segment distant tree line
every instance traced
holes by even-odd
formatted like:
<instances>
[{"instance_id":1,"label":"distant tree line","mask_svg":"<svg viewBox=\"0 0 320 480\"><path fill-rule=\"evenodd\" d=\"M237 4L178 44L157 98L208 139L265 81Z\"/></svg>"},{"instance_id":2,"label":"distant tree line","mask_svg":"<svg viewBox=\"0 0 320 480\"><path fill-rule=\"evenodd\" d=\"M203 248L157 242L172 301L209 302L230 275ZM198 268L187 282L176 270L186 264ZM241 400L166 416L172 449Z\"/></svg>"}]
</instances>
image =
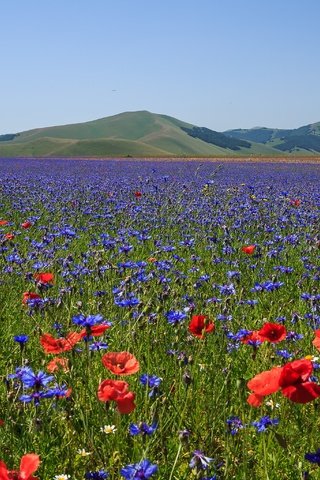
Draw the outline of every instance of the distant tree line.
<instances>
[{"instance_id":1,"label":"distant tree line","mask_svg":"<svg viewBox=\"0 0 320 480\"><path fill-rule=\"evenodd\" d=\"M14 139L14 138L19 135L17 134L3 134L5 135L0 135L0 142L6 141L10 141Z\"/></svg>"},{"instance_id":2,"label":"distant tree line","mask_svg":"<svg viewBox=\"0 0 320 480\"><path fill-rule=\"evenodd\" d=\"M273 147L282 151L290 151L298 148L307 150L311 151L320 152L320 136L314 135L301 135L297 136L292 136L283 138L283 143Z\"/></svg>"},{"instance_id":3,"label":"distant tree line","mask_svg":"<svg viewBox=\"0 0 320 480\"><path fill-rule=\"evenodd\" d=\"M244 140L229 137L223 134L209 129L204 127L193 127L191 128L181 127L188 135L194 138L198 138L203 141L223 148L228 148L232 150L240 150L241 147L248 148L252 147L250 143Z\"/></svg>"}]
</instances>

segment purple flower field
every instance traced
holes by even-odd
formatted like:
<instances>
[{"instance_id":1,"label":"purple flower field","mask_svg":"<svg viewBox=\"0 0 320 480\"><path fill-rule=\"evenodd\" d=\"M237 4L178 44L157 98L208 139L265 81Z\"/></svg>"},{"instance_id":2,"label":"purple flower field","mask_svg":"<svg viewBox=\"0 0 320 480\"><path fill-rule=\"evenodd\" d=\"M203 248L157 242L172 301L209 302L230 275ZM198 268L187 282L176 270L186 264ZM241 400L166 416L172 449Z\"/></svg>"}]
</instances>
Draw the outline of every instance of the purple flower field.
<instances>
[{"instance_id":1,"label":"purple flower field","mask_svg":"<svg viewBox=\"0 0 320 480\"><path fill-rule=\"evenodd\" d=\"M48 160L0 159L0 377L0 480L131 479L195 480L264 479L319 479L320 335L320 164L117 160Z\"/></svg>"}]
</instances>

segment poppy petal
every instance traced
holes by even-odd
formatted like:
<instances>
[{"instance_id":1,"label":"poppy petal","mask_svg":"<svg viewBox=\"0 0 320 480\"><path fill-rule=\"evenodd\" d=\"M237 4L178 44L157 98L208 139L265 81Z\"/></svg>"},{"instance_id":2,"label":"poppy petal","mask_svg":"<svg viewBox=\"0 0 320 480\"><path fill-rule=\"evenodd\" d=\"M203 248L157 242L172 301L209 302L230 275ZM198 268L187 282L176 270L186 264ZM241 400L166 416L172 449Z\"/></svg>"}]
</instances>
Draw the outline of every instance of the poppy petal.
<instances>
[{"instance_id":1,"label":"poppy petal","mask_svg":"<svg viewBox=\"0 0 320 480\"><path fill-rule=\"evenodd\" d=\"M33 454L27 454L23 456L22 456L20 464L20 470L19 475L21 480L28 480L32 474L36 471L39 466L40 462L40 458L39 455Z\"/></svg>"}]
</instances>

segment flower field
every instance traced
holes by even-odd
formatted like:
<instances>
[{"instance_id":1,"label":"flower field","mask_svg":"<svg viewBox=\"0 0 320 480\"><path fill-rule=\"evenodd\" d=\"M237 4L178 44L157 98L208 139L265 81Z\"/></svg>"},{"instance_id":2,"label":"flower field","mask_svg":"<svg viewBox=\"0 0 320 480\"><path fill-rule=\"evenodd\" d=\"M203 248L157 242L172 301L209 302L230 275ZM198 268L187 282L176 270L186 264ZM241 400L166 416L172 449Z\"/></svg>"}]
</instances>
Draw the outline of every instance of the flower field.
<instances>
[{"instance_id":1,"label":"flower field","mask_svg":"<svg viewBox=\"0 0 320 480\"><path fill-rule=\"evenodd\" d=\"M181 162L29 160L0 160L0 480L58 480L105 479L220 480L224 479L291 480L320 478L320 196L320 164Z\"/></svg>"}]
</instances>

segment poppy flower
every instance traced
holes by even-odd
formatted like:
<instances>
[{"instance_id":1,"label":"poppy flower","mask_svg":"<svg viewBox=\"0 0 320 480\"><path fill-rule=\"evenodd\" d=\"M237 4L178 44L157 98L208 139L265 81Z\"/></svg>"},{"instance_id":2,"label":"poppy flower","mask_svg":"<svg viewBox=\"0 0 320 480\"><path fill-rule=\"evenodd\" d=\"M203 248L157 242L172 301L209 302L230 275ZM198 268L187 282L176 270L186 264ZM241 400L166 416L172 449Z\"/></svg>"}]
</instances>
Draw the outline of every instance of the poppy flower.
<instances>
[{"instance_id":1,"label":"poppy flower","mask_svg":"<svg viewBox=\"0 0 320 480\"><path fill-rule=\"evenodd\" d=\"M204 334L207 333L214 331L215 327L214 323L211 321L209 321L207 316L201 315L194 315L191 320L188 328L190 333L195 336L202 339L204 338Z\"/></svg>"},{"instance_id":2,"label":"poppy flower","mask_svg":"<svg viewBox=\"0 0 320 480\"><path fill-rule=\"evenodd\" d=\"M123 352L110 352L102 356L102 363L108 370L117 375L130 375L135 373L139 371L140 366L138 360L130 353L125 351Z\"/></svg>"},{"instance_id":3,"label":"poppy flower","mask_svg":"<svg viewBox=\"0 0 320 480\"><path fill-rule=\"evenodd\" d=\"M272 323L268 322L263 325L263 326L258 332L261 341L267 341L273 343L277 343L285 339L287 334L286 330L284 326L276 323Z\"/></svg>"},{"instance_id":4,"label":"poppy flower","mask_svg":"<svg viewBox=\"0 0 320 480\"><path fill-rule=\"evenodd\" d=\"M21 226L23 229L27 229L31 227L32 225L33 224L29 221L26 221L22 223Z\"/></svg>"},{"instance_id":5,"label":"poppy flower","mask_svg":"<svg viewBox=\"0 0 320 480\"><path fill-rule=\"evenodd\" d=\"M139 191L136 191L135 190L134 195L136 198L140 198L142 195L143 194Z\"/></svg>"},{"instance_id":6,"label":"poppy flower","mask_svg":"<svg viewBox=\"0 0 320 480\"><path fill-rule=\"evenodd\" d=\"M110 325L106 324L102 324L100 325L96 325L92 326L89 328L90 332L90 336L94 336L92 337L103 335L103 334L106 330L110 328ZM87 329L82 329L80 333L82 337L87 337L88 335Z\"/></svg>"},{"instance_id":7,"label":"poppy flower","mask_svg":"<svg viewBox=\"0 0 320 480\"><path fill-rule=\"evenodd\" d=\"M33 454L27 454L22 456L20 463L19 471L12 470L8 470L6 464L2 461L0 461L0 480L37 480L32 474L38 469L40 462L40 458L38 455L31 453Z\"/></svg>"},{"instance_id":8,"label":"poppy flower","mask_svg":"<svg viewBox=\"0 0 320 480\"><path fill-rule=\"evenodd\" d=\"M116 401L120 398L127 394L129 390L128 388L129 386L127 382L120 380L116 380L108 379L103 381L102 381L98 388L98 399L105 402L110 401Z\"/></svg>"},{"instance_id":9,"label":"poppy flower","mask_svg":"<svg viewBox=\"0 0 320 480\"><path fill-rule=\"evenodd\" d=\"M320 329L314 331L315 335L315 338L312 342L312 343L316 348L320 350Z\"/></svg>"},{"instance_id":10,"label":"poppy flower","mask_svg":"<svg viewBox=\"0 0 320 480\"><path fill-rule=\"evenodd\" d=\"M0 226L4 226L8 224L9 222L6 220L0 220Z\"/></svg>"},{"instance_id":11,"label":"poppy flower","mask_svg":"<svg viewBox=\"0 0 320 480\"><path fill-rule=\"evenodd\" d=\"M135 397L135 393L129 391L128 387L129 387L128 383L124 381L107 379L100 384L98 388L98 396L99 400L104 402L111 401L116 401L119 413L124 414L129 414L135 409L135 405L134 401Z\"/></svg>"},{"instance_id":12,"label":"poppy flower","mask_svg":"<svg viewBox=\"0 0 320 480\"><path fill-rule=\"evenodd\" d=\"M136 406L134 402L135 398L135 393L130 391L122 397L117 400L117 408L120 414L128 414L132 412L135 408Z\"/></svg>"},{"instance_id":13,"label":"poppy flower","mask_svg":"<svg viewBox=\"0 0 320 480\"><path fill-rule=\"evenodd\" d=\"M300 206L301 202L301 200L299 199L291 199L290 201L291 205L296 207Z\"/></svg>"},{"instance_id":14,"label":"poppy flower","mask_svg":"<svg viewBox=\"0 0 320 480\"><path fill-rule=\"evenodd\" d=\"M23 295L22 303L25 304L27 304L29 300L34 300L42 298L37 293L31 292L24 292Z\"/></svg>"},{"instance_id":15,"label":"poppy flower","mask_svg":"<svg viewBox=\"0 0 320 480\"><path fill-rule=\"evenodd\" d=\"M248 246L244 246L241 248L242 252L243 252L249 255L253 254L255 250L256 246L254 245L250 245Z\"/></svg>"},{"instance_id":16,"label":"poppy flower","mask_svg":"<svg viewBox=\"0 0 320 480\"><path fill-rule=\"evenodd\" d=\"M54 274L52 273L46 272L48 273L42 272L44 273L38 273L34 274L34 277L36 281L42 284L50 284L54 283Z\"/></svg>"},{"instance_id":17,"label":"poppy flower","mask_svg":"<svg viewBox=\"0 0 320 480\"><path fill-rule=\"evenodd\" d=\"M313 370L313 366L311 361L306 359L292 361L281 367L277 367L259 374L249 381L247 385L253 392L246 401L253 406L261 406L262 400L259 404L259 399L254 396L259 395L264 396L280 390L284 396L294 402L303 404L311 401L320 396L320 386L313 382L309 381L311 375Z\"/></svg>"},{"instance_id":18,"label":"poppy flower","mask_svg":"<svg viewBox=\"0 0 320 480\"><path fill-rule=\"evenodd\" d=\"M6 240L13 240L15 236L13 233L6 233L4 237L5 237Z\"/></svg>"},{"instance_id":19,"label":"poppy flower","mask_svg":"<svg viewBox=\"0 0 320 480\"><path fill-rule=\"evenodd\" d=\"M43 334L40 338L40 342L46 354L59 354L63 352L71 350L82 338L82 334L77 332L70 332L65 338L61 338L55 339L52 335L48 334Z\"/></svg>"},{"instance_id":20,"label":"poppy flower","mask_svg":"<svg viewBox=\"0 0 320 480\"><path fill-rule=\"evenodd\" d=\"M258 332L259 331L253 331L249 333L248 333L243 336L242 335L241 341L242 343L247 344L250 342L262 342L262 340Z\"/></svg>"},{"instance_id":21,"label":"poppy flower","mask_svg":"<svg viewBox=\"0 0 320 480\"><path fill-rule=\"evenodd\" d=\"M254 393L251 393L247 399L247 403L253 407L257 408L258 407L262 405L264 398L264 397L265 396Z\"/></svg>"},{"instance_id":22,"label":"poppy flower","mask_svg":"<svg viewBox=\"0 0 320 480\"><path fill-rule=\"evenodd\" d=\"M283 367L275 367L270 370L265 371L258 374L252 379L247 383L248 388L258 395L265 396L275 392L280 389L279 381L282 373Z\"/></svg>"},{"instance_id":23,"label":"poppy flower","mask_svg":"<svg viewBox=\"0 0 320 480\"><path fill-rule=\"evenodd\" d=\"M60 369L64 371L64 372L68 372L69 371L68 364L68 359L63 357L55 357L48 363L47 367L46 367L49 372L52 373Z\"/></svg>"}]
</instances>

